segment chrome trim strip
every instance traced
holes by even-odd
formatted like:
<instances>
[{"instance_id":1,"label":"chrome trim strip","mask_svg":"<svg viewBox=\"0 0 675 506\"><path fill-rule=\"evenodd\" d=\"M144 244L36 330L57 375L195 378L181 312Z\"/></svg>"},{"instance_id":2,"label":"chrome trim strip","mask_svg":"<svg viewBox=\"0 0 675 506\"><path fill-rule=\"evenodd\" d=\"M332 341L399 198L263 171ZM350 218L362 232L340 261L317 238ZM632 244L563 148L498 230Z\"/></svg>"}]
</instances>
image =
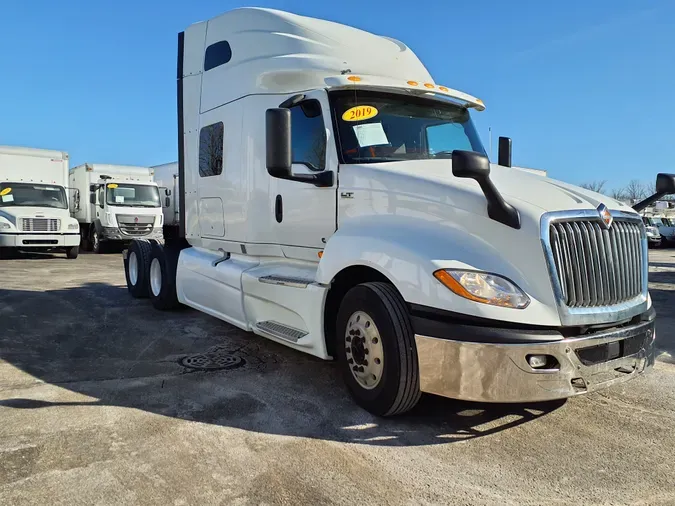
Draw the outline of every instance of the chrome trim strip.
<instances>
[{"instance_id":1,"label":"chrome trim strip","mask_svg":"<svg viewBox=\"0 0 675 506\"><path fill-rule=\"evenodd\" d=\"M617 226L617 219L628 221L640 224L642 231L639 238L642 265L635 264L636 269L640 268L641 291L640 295L630 300L618 303L611 301L607 306L585 307L568 307L565 303L567 292L571 287L563 287L555 264L554 255L561 255L568 260L560 263L571 264L570 260L574 259L578 262L576 252L567 251L559 252L553 252L551 244L550 232L552 224L561 221L566 222L578 220L591 221L597 221L600 227L602 222L597 210L579 210L575 211L560 211L547 213L542 216L540 224L541 241L562 326L591 325L625 321L648 310L648 255L647 240L644 225L640 216L636 214L619 211L611 211L614 221L613 226ZM606 255L600 255L600 264L596 276L601 277L609 272L609 263L614 261L614 256L607 239L603 236L602 245L597 245L606 251ZM609 283L621 286L627 273L623 272L618 279L608 279ZM571 227L565 227L571 234L575 228ZM615 295L621 290L614 290ZM603 293L606 299L609 294Z\"/></svg>"}]
</instances>

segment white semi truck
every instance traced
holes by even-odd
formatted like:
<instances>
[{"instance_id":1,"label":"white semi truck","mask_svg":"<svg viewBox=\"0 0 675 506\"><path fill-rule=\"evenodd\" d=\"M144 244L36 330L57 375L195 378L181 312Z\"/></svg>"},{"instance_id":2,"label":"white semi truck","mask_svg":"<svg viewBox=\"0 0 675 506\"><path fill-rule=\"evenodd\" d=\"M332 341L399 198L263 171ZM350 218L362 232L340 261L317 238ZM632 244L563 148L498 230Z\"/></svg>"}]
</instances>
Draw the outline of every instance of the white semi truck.
<instances>
[{"instance_id":1,"label":"white semi truck","mask_svg":"<svg viewBox=\"0 0 675 506\"><path fill-rule=\"evenodd\" d=\"M423 392L476 401L521 402L566 398L636 377L654 362L654 312L647 288L647 246L643 221L633 209L606 196L512 167L510 139L500 138L498 164L490 164L470 115L486 107L480 99L437 83L405 43L338 24L267 9L241 8L189 27L178 38L179 238L162 244L134 240L124 255L129 292L136 297L148 296L159 310L186 305L281 344L326 359L337 359L348 389L359 404L376 415L393 415L413 408ZM656 185L661 194L675 191L675 176L659 174Z\"/></svg>"},{"instance_id":2,"label":"white semi truck","mask_svg":"<svg viewBox=\"0 0 675 506\"><path fill-rule=\"evenodd\" d=\"M77 190L78 197L73 201L71 212L80 224L82 248L97 253L102 252L107 244L128 242L135 238L162 240L163 213L158 188L153 178L154 174L152 168L118 165L96 164L85 163L72 169L70 173L70 185Z\"/></svg>"},{"instance_id":3,"label":"white semi truck","mask_svg":"<svg viewBox=\"0 0 675 506\"><path fill-rule=\"evenodd\" d=\"M77 258L79 250L79 224L69 216L68 206L69 201L68 180L69 157L66 152L22 147L0 146L0 254L4 255L16 250L63 250L69 259Z\"/></svg>"}]
</instances>

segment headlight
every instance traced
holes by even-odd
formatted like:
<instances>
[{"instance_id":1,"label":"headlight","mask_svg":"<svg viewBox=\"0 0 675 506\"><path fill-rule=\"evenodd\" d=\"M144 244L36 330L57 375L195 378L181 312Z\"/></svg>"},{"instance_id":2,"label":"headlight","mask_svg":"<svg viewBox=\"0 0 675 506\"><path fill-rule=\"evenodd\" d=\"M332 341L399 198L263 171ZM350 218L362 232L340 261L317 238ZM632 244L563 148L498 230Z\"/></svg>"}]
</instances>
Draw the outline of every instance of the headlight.
<instances>
[{"instance_id":1,"label":"headlight","mask_svg":"<svg viewBox=\"0 0 675 506\"><path fill-rule=\"evenodd\" d=\"M68 230L78 230L79 228L79 224L77 223L70 223L72 224L68 224Z\"/></svg>"},{"instance_id":2,"label":"headlight","mask_svg":"<svg viewBox=\"0 0 675 506\"><path fill-rule=\"evenodd\" d=\"M456 294L464 298L481 303L509 308L522 309L529 305L530 299L522 290L509 280L500 276L484 272L453 270L447 269L434 272L434 276L444 285Z\"/></svg>"},{"instance_id":3,"label":"headlight","mask_svg":"<svg viewBox=\"0 0 675 506\"><path fill-rule=\"evenodd\" d=\"M11 229L11 225L8 223L4 222L0 222L0 230L7 230Z\"/></svg>"}]
</instances>

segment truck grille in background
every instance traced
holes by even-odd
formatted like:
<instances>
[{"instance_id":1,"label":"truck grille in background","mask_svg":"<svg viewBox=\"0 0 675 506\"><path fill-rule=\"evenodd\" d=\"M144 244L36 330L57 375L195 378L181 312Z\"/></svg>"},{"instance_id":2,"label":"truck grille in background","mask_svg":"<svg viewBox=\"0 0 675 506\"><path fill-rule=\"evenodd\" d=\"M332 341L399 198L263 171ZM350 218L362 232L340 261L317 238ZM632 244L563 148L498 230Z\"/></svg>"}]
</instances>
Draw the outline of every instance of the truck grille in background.
<instances>
[{"instance_id":1,"label":"truck grille in background","mask_svg":"<svg viewBox=\"0 0 675 506\"><path fill-rule=\"evenodd\" d=\"M606 306L628 301L642 294L643 274L643 251L642 238L644 234L642 223L615 219L608 231L596 220L567 221L555 222L550 225L550 245L565 304L573 308Z\"/></svg>"},{"instance_id":2,"label":"truck grille in background","mask_svg":"<svg viewBox=\"0 0 675 506\"><path fill-rule=\"evenodd\" d=\"M60 219L36 218L21 218L21 230L27 232L58 232L60 229Z\"/></svg>"},{"instance_id":3,"label":"truck grille in background","mask_svg":"<svg viewBox=\"0 0 675 506\"><path fill-rule=\"evenodd\" d=\"M125 234L131 236L142 236L150 234L153 229L153 225L155 220L155 216L141 216L117 215L117 221L120 231Z\"/></svg>"}]
</instances>

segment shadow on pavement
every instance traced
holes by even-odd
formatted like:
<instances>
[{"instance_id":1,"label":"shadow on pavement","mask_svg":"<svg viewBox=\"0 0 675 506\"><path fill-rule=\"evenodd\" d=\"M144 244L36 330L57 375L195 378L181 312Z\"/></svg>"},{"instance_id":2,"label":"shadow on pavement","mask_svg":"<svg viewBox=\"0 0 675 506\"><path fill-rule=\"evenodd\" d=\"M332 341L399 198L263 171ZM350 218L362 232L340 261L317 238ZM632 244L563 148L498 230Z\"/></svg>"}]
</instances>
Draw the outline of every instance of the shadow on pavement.
<instances>
[{"instance_id":1,"label":"shadow on pavement","mask_svg":"<svg viewBox=\"0 0 675 506\"><path fill-rule=\"evenodd\" d=\"M46 409L57 406L123 406L171 417L265 433L369 444L398 446L434 444L465 440L495 433L544 416L563 405L564 401L530 405L489 405L455 401L429 395L412 411L396 418L384 419L375 417L357 407L346 393L334 363L322 361L245 332L196 311L158 312L148 302L131 298L124 287L93 283L80 287L40 292L0 289L0 313L4 330L0 336L0 358L40 381L91 397L91 402L53 402L32 398L29 394L35 383L32 378L20 378L21 383L10 385L18 397L0 401L0 406L16 409ZM225 368L206 371L191 367L215 365Z\"/></svg>"}]
</instances>

